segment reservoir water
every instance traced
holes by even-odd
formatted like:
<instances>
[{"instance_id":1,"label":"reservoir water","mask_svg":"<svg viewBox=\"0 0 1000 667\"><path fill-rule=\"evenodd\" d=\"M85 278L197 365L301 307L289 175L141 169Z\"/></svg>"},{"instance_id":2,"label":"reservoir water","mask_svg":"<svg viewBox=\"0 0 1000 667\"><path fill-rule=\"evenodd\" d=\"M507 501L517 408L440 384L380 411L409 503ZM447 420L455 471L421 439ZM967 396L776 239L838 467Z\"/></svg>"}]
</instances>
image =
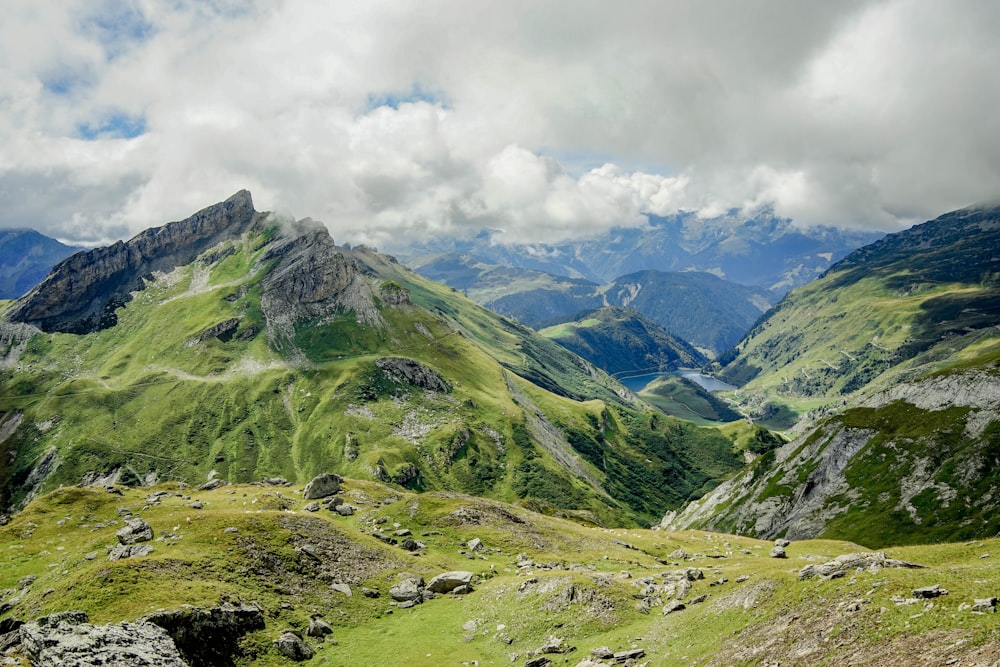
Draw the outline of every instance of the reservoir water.
<instances>
[{"instance_id":1,"label":"reservoir water","mask_svg":"<svg viewBox=\"0 0 1000 667\"><path fill-rule=\"evenodd\" d=\"M664 375L671 375L683 377L696 383L708 392L736 390L737 387L721 381L711 376L705 375L696 370L682 369L668 373L650 373L618 378L622 384L634 392L638 393L650 382Z\"/></svg>"}]
</instances>

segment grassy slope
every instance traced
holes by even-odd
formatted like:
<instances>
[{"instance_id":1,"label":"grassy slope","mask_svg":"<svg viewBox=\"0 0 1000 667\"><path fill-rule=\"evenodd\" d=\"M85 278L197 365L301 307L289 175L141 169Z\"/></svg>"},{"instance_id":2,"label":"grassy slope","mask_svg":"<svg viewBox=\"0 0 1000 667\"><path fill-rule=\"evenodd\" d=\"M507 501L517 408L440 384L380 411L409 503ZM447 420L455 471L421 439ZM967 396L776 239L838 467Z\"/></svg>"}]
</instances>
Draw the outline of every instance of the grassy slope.
<instances>
[{"instance_id":1,"label":"grassy slope","mask_svg":"<svg viewBox=\"0 0 1000 667\"><path fill-rule=\"evenodd\" d=\"M738 466L721 438L697 433L721 459L712 461L676 450L657 452L646 436L647 426L601 432L601 413L634 414L619 398L613 380L562 348L381 256L359 249L354 255L378 274L375 283L390 280L409 290L413 304L381 309L386 328L363 327L349 314L297 331L295 340L310 362L306 368L291 363L267 343L257 295L261 273L254 270L261 239L249 239L215 265L192 264L154 282L119 313L118 326L90 335L48 334L33 337L15 369L0 370L0 423L23 411L24 423L3 445L0 473L5 505L21 501L32 472L54 447L59 465L45 487L78 482L87 471L108 472L125 465L143 476L155 470L161 478L200 481L213 469L234 482L277 476L302 481L327 468L363 479L377 472L387 479L402 479L413 466L421 476L407 484L415 490L450 488L511 501L524 498L549 511L585 509L592 521L614 524L657 521L663 510L685 501L712 477ZM510 397L504 368L542 386L534 400L542 412L564 414L573 428L574 445L614 450L614 467L593 469L596 485L584 485L525 435L523 409ZM452 392L443 395L383 381L373 363L384 355L410 356L437 370L453 384ZM202 334L211 327L232 318L241 319L233 338L225 342ZM651 430L660 436L678 430L664 420ZM626 421L644 423L639 410ZM574 455L584 461L595 456L584 451Z\"/></svg>"},{"instance_id":2,"label":"grassy slope","mask_svg":"<svg viewBox=\"0 0 1000 667\"><path fill-rule=\"evenodd\" d=\"M763 656L784 665L846 664L908 664L917 645L922 655L985 664L997 659L1000 639L992 615L973 614L960 606L994 594L1000 581L1000 565L983 554L1000 552L1000 540L891 549L888 556L925 564L926 569L858 573L830 581L797 581L799 567L860 549L848 542L806 541L788 546L789 560L768 559L769 544L747 538L700 532L673 533L596 529L471 497L444 493L413 495L373 483L347 480L344 498L360 509L353 517L303 512L299 487L232 486L202 493L165 485L166 497L151 503L147 491L126 490L123 497L95 489L64 488L37 500L0 530L0 589L14 589L26 574L38 577L6 616L26 618L69 609L85 609L96 623L133 619L162 608L216 605L222 598L260 604L268 627L247 637L240 665L283 665L271 644L283 628L304 629L313 613L334 626L333 642L308 641L319 650L309 664L385 664L436 665L478 661L482 665L520 664L553 634L578 650L571 655L552 655L557 664L575 664L596 647L642 647L650 664L757 665ZM393 610L387 591L403 572L429 577L453 569L469 570L481 577L472 594L458 598L443 596L408 610ZM638 611L634 597L647 577L660 584L662 573L684 567L702 568L706 578L695 582L687 599L707 593L707 601L664 617L656 606L648 614ZM146 557L108 563L103 550L114 542L123 507L146 519L155 530L154 552ZM396 525L409 529L429 547L418 556L375 540L371 530L393 531ZM898 606L891 598L937 582L951 592L929 604ZM487 548L471 560L463 554L463 544L477 536ZM538 563L557 563L556 569L516 568L518 553ZM327 556L319 564L296 549L305 543ZM327 586L332 582L349 582L354 594L349 598ZM361 585L380 591L378 600L360 595ZM690 555L686 561L672 555L678 548ZM205 509L189 507L196 498Z\"/></svg>"},{"instance_id":3,"label":"grassy slope","mask_svg":"<svg viewBox=\"0 0 1000 667\"><path fill-rule=\"evenodd\" d=\"M853 253L823 277L790 293L756 325L732 355L723 359L722 377L742 387L750 408L770 402L785 412L800 413L831 405L862 390L870 391L947 367L964 358L1000 352L1000 340L994 327L1000 316L1000 292L993 250L1000 238L995 221L1000 215L997 209L965 209L891 236Z\"/></svg>"}]
</instances>

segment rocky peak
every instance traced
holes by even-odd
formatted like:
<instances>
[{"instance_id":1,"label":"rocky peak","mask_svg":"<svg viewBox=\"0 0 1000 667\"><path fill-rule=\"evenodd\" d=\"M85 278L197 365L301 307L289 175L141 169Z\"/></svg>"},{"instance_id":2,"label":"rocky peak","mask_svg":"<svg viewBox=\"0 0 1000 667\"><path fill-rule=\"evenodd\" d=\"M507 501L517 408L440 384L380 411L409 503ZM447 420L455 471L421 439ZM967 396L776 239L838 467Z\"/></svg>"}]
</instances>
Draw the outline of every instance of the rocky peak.
<instances>
[{"instance_id":1,"label":"rocky peak","mask_svg":"<svg viewBox=\"0 0 1000 667\"><path fill-rule=\"evenodd\" d=\"M263 216L254 210L250 193L243 189L224 201L199 211L187 219L144 231L130 240L76 254L56 265L45 279L16 303L7 315L8 321L29 323L47 332L84 333L116 325L115 309L130 301L130 292L142 289L148 276L155 271L168 271L194 260L201 253L222 241L237 237L252 227Z\"/></svg>"}]
</instances>

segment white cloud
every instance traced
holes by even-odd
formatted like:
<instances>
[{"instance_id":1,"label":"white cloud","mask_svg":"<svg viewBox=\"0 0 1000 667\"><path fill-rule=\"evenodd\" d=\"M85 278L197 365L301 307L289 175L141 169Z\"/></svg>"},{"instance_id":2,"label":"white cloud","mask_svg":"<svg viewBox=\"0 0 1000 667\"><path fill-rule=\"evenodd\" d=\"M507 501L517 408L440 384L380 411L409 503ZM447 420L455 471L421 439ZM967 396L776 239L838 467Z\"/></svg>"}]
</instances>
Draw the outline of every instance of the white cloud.
<instances>
[{"instance_id":1,"label":"white cloud","mask_svg":"<svg viewBox=\"0 0 1000 667\"><path fill-rule=\"evenodd\" d=\"M305 0L186 2L159 0L119 2L7 0L0 38L0 227L29 226L70 241L106 242L182 216L247 186L258 206L325 220L338 240L382 244L414 236L484 227L503 230L498 239L541 241L588 234L616 225L645 225L644 213L664 215L682 208L709 213L768 206L805 224L820 223L891 228L997 195L1000 171L1000 7L989 0L898 0L828 3L639 1L620 8L597 1L478 3L438 0L423 2L316 3Z\"/></svg>"}]
</instances>

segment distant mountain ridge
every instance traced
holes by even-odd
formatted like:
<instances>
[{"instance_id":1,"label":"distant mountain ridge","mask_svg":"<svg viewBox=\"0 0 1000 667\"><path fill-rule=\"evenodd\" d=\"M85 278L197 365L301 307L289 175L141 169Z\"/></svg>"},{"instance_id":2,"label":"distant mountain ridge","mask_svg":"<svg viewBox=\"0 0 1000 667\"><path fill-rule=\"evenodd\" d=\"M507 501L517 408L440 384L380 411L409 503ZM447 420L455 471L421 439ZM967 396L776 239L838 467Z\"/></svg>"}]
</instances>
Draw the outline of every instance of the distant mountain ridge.
<instances>
[{"instance_id":1,"label":"distant mountain ridge","mask_svg":"<svg viewBox=\"0 0 1000 667\"><path fill-rule=\"evenodd\" d=\"M416 266L423 264L422 256L457 253L470 255L486 263L534 270L606 284L622 275L644 270L709 272L733 282L762 288L779 297L793 287L808 283L853 250L881 238L883 233L820 226L798 227L790 220L766 211L753 215L732 211L717 217L701 218L691 211L664 217L650 215L646 228L616 228L590 239L556 244L507 244L494 232L485 229L472 238L428 238L412 246L388 249L407 263Z\"/></svg>"},{"instance_id":2,"label":"distant mountain ridge","mask_svg":"<svg viewBox=\"0 0 1000 667\"><path fill-rule=\"evenodd\" d=\"M469 296L489 308L533 328L541 328L575 320L578 314L606 306L619 306L633 308L670 333L699 348L702 354L718 355L736 344L773 301L774 296L764 290L731 282L709 273L689 271L671 272L648 270L624 275L603 286L583 279L562 277L530 269L518 269L485 263L470 255L443 255L434 257L415 267L419 273L462 290Z\"/></svg>"},{"instance_id":3,"label":"distant mountain ridge","mask_svg":"<svg viewBox=\"0 0 1000 667\"><path fill-rule=\"evenodd\" d=\"M67 257L81 250L81 248L66 245L56 240L29 229L14 229L12 230L0 230L0 299L15 299L20 297L44 278L55 264Z\"/></svg>"}]
</instances>

